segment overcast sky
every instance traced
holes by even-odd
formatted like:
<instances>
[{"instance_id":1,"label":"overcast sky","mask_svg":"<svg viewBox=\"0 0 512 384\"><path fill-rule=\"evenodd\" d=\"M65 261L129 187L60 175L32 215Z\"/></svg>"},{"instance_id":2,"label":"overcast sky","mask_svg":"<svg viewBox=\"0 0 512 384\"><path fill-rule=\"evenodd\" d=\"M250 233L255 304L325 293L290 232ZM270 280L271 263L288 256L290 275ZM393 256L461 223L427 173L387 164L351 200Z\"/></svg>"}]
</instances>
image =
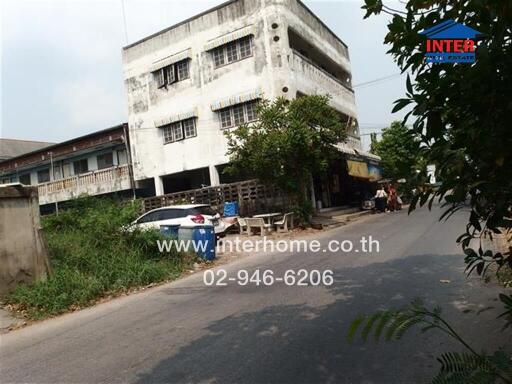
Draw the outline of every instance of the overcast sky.
<instances>
[{"instance_id":1,"label":"overcast sky","mask_svg":"<svg viewBox=\"0 0 512 384\"><path fill-rule=\"evenodd\" d=\"M127 112L122 78L121 49L126 43L123 22L121 0L1 0L1 116L0 137L47 141L60 141L115 125L127 121ZM362 83L400 72L386 53L387 47L383 45L387 20L385 15L363 20L362 1L350 0L319 1L305 0L306 4L349 46L361 133L366 134L388 124L401 116L391 114L392 102L403 95L406 80L400 76L366 86L356 87ZM207 0L124 0L128 39L130 43L223 2Z\"/></svg>"}]
</instances>

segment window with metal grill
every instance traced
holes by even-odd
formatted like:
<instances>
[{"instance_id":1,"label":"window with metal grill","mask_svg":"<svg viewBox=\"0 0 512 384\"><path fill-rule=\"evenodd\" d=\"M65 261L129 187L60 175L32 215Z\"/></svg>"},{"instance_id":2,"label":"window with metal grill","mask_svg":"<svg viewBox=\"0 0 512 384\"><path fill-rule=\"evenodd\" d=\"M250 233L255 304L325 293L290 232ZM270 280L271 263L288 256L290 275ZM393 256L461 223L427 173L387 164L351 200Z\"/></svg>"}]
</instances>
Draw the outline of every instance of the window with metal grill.
<instances>
[{"instance_id":1,"label":"window with metal grill","mask_svg":"<svg viewBox=\"0 0 512 384\"><path fill-rule=\"evenodd\" d=\"M216 48L212 51L214 64L215 68L241 60L246 58L252 56L252 43L253 39L252 35L250 35L228 43Z\"/></svg>"},{"instance_id":2,"label":"window with metal grill","mask_svg":"<svg viewBox=\"0 0 512 384\"><path fill-rule=\"evenodd\" d=\"M197 136L197 134L195 122L195 118L190 118L188 119L172 123L162 127L163 131L163 138L164 144L166 144Z\"/></svg>"},{"instance_id":3,"label":"window with metal grill","mask_svg":"<svg viewBox=\"0 0 512 384\"><path fill-rule=\"evenodd\" d=\"M158 88L161 88L186 79L190 78L190 67L189 63L190 59L187 59L180 61L165 67L159 69L153 73L154 79L157 84Z\"/></svg>"},{"instance_id":4,"label":"window with metal grill","mask_svg":"<svg viewBox=\"0 0 512 384\"><path fill-rule=\"evenodd\" d=\"M252 101L246 102L222 109L219 112L221 127L223 129L229 128L253 121L257 119L256 109L257 99Z\"/></svg>"}]
</instances>

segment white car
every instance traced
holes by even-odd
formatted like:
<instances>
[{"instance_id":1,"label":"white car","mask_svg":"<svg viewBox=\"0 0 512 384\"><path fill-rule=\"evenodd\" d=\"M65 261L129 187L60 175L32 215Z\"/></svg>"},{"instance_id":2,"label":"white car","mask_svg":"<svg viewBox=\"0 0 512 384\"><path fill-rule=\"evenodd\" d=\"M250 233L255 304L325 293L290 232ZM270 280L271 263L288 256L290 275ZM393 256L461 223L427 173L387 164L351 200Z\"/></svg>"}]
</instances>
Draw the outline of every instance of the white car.
<instances>
[{"instance_id":1,"label":"white car","mask_svg":"<svg viewBox=\"0 0 512 384\"><path fill-rule=\"evenodd\" d=\"M158 208L147 212L131 223L131 227L137 227L143 229L160 229L160 225L177 225L190 226L213 225L216 236L220 237L224 236L226 228L223 222L219 220L221 216L213 210L208 204L189 204L187 205L175 205Z\"/></svg>"}]
</instances>

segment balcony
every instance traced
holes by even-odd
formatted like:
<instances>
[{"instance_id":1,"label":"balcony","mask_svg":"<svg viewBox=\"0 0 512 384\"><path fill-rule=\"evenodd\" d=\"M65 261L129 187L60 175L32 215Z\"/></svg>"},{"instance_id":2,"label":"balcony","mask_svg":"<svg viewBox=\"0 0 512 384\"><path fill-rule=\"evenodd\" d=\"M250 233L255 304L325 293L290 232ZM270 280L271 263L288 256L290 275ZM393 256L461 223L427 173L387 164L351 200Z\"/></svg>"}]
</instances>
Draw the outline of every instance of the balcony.
<instances>
[{"instance_id":1,"label":"balcony","mask_svg":"<svg viewBox=\"0 0 512 384\"><path fill-rule=\"evenodd\" d=\"M39 197L39 204L41 205L69 200L77 197L81 195L87 195L91 196L127 190L131 188L129 165L122 165L86 173L71 177L53 181L38 185Z\"/></svg>"},{"instance_id":2,"label":"balcony","mask_svg":"<svg viewBox=\"0 0 512 384\"><path fill-rule=\"evenodd\" d=\"M291 68L295 73L298 89L304 93L313 94L324 94L328 93L332 98L331 103L342 112L350 116L356 116L355 97L352 89L326 71L316 65L310 60L293 49Z\"/></svg>"},{"instance_id":3,"label":"balcony","mask_svg":"<svg viewBox=\"0 0 512 384\"><path fill-rule=\"evenodd\" d=\"M348 134L346 139L346 143L352 148L360 150L362 149L361 141L360 137L349 134Z\"/></svg>"}]
</instances>

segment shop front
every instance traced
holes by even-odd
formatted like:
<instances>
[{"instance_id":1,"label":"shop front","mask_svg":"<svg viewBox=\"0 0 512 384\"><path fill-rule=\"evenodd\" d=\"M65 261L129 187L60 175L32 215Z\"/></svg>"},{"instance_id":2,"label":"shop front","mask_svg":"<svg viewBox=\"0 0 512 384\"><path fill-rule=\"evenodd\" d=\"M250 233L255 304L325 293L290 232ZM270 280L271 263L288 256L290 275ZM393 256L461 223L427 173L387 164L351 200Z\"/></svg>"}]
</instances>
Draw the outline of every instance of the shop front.
<instances>
[{"instance_id":1,"label":"shop front","mask_svg":"<svg viewBox=\"0 0 512 384\"><path fill-rule=\"evenodd\" d=\"M317 209L320 210L328 208L341 207L353 207L360 206L363 201L374 196L377 188L377 183L382 177L382 172L379 164L380 158L367 152L352 150L352 153L340 152L339 158L331 161L326 177L314 177L314 195Z\"/></svg>"}]
</instances>

